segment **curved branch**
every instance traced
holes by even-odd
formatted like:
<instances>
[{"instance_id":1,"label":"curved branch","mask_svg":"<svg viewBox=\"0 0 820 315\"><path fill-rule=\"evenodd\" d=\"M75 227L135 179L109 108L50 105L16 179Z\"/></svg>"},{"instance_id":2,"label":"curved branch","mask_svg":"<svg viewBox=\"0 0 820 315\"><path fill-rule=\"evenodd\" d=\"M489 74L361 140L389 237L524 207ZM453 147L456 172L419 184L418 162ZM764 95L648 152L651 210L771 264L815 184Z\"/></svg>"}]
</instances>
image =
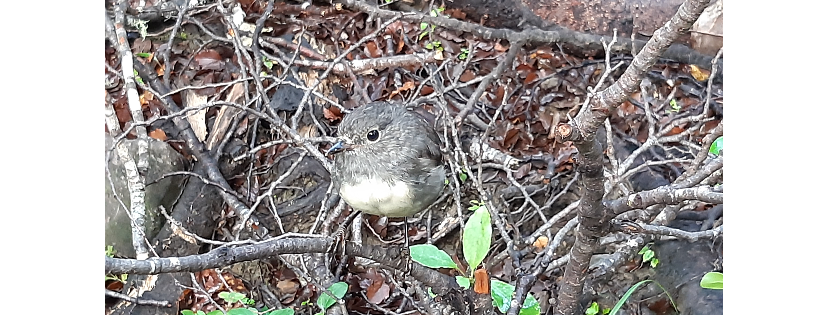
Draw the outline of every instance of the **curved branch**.
<instances>
[{"instance_id":1,"label":"curved branch","mask_svg":"<svg viewBox=\"0 0 820 315\"><path fill-rule=\"evenodd\" d=\"M121 259L106 257L105 262L105 274L155 274L177 272L192 272L229 265L240 262L266 258L274 255L314 253L324 253L335 246L336 240L332 238L324 237L309 238L305 237L278 239L234 247L220 247L203 254L180 257L157 258L153 257L145 260ZM345 255L364 257L378 262L385 266L400 270L404 269L407 258L402 256L400 248L388 248L347 243L343 246ZM459 288L454 277L450 277L413 262L410 269L410 274L418 280L431 287L436 294L443 294Z\"/></svg>"}]
</instances>

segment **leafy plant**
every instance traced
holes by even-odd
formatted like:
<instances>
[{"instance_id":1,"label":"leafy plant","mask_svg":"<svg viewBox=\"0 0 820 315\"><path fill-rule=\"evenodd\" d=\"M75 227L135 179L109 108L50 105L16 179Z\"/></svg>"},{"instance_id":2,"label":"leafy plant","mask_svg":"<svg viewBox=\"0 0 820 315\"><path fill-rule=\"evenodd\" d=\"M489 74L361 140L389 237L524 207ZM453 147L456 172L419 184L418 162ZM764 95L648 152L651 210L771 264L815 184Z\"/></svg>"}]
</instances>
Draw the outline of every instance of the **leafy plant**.
<instances>
[{"instance_id":1,"label":"leafy plant","mask_svg":"<svg viewBox=\"0 0 820 315\"><path fill-rule=\"evenodd\" d=\"M430 41L432 42L428 42L425 46L426 49L441 51L443 51L443 48L440 41Z\"/></svg>"},{"instance_id":2,"label":"leafy plant","mask_svg":"<svg viewBox=\"0 0 820 315\"><path fill-rule=\"evenodd\" d=\"M105 280L114 280L122 282L126 282L128 274L123 274L118 276L113 276L107 275L105 276ZM108 258L109 257L113 258L116 253L116 250L110 245L106 245L105 254Z\"/></svg>"},{"instance_id":3,"label":"leafy plant","mask_svg":"<svg viewBox=\"0 0 820 315\"><path fill-rule=\"evenodd\" d=\"M719 155L723 150L723 136L720 136L712 143L710 147L709 152L715 155Z\"/></svg>"},{"instance_id":4,"label":"leafy plant","mask_svg":"<svg viewBox=\"0 0 820 315\"><path fill-rule=\"evenodd\" d=\"M447 253L430 244L414 245L410 247L411 259L429 268L453 268L461 274L455 277L458 284L467 290L475 282L474 273L480 264L487 256L492 240L492 228L489 211L483 203L473 200L469 209L475 211L465 224L462 240L463 254L470 270L461 270ZM510 307L515 287L502 281L490 280L490 293L493 299L493 305L502 312L506 312ZM519 313L523 315L535 315L540 314L540 305L532 294L528 294ZM435 296L431 293L428 288L428 294Z\"/></svg>"},{"instance_id":5,"label":"leafy plant","mask_svg":"<svg viewBox=\"0 0 820 315\"><path fill-rule=\"evenodd\" d=\"M491 290L490 290L493 300L493 305L499 308L502 313L506 313L510 306L514 292L515 286L509 284L502 281L492 280L491 283ZM540 314L540 306L535 298L530 294L528 294L524 301L519 314L522 315L536 315Z\"/></svg>"},{"instance_id":6,"label":"leafy plant","mask_svg":"<svg viewBox=\"0 0 820 315\"><path fill-rule=\"evenodd\" d=\"M638 254L643 256L642 257L642 263L644 263L649 262L651 267L654 268L658 265L659 261L657 257L655 257L655 252L649 248L649 244L647 244L640 250Z\"/></svg>"},{"instance_id":7,"label":"leafy plant","mask_svg":"<svg viewBox=\"0 0 820 315\"><path fill-rule=\"evenodd\" d=\"M273 61L268 58L264 56L262 56L262 61L263 65L269 70L272 70L273 64L274 66L274 61ZM261 71L260 75L262 76L266 76L269 74L265 71Z\"/></svg>"},{"instance_id":8,"label":"leafy plant","mask_svg":"<svg viewBox=\"0 0 820 315\"><path fill-rule=\"evenodd\" d=\"M489 211L483 203L475 209L475 213L469 218L464 227L464 231L462 241L462 247L464 256L470 268L470 274L475 271L478 266L488 253L492 238L492 229Z\"/></svg>"},{"instance_id":9,"label":"leafy plant","mask_svg":"<svg viewBox=\"0 0 820 315\"><path fill-rule=\"evenodd\" d=\"M461 48L459 55L456 57L460 60L466 60L467 57L469 53L469 50L465 48Z\"/></svg>"},{"instance_id":10,"label":"leafy plant","mask_svg":"<svg viewBox=\"0 0 820 315\"><path fill-rule=\"evenodd\" d=\"M229 305L237 302L241 302L246 305L252 305L257 302L239 292L232 292L224 291L218 293L218 297L226 301ZM263 307L260 311L253 307L239 307L228 310L225 314L232 315L257 315L262 313L267 310L267 307ZM182 315L223 315L222 311L218 310L214 310L207 313L202 311L182 310ZM268 314L273 315L293 315L293 308L284 308L284 309L272 311Z\"/></svg>"},{"instance_id":11,"label":"leafy plant","mask_svg":"<svg viewBox=\"0 0 820 315\"><path fill-rule=\"evenodd\" d=\"M260 312L252 308L235 308L231 309L224 313L220 310L216 310L206 313L200 310L196 312L189 310L182 310L181 313L183 315L221 315L225 314L230 315L256 315ZM281 315L293 314L293 310L289 308L287 309L271 312L271 315L275 313L273 312L284 311L276 314ZM288 309L290 312L287 312Z\"/></svg>"},{"instance_id":12,"label":"leafy plant","mask_svg":"<svg viewBox=\"0 0 820 315\"><path fill-rule=\"evenodd\" d=\"M410 246L410 254L412 259L430 268L457 268L456 265L447 253L439 249L435 245L429 244L422 244L418 245Z\"/></svg>"},{"instance_id":13,"label":"leafy plant","mask_svg":"<svg viewBox=\"0 0 820 315\"><path fill-rule=\"evenodd\" d=\"M291 308L288 308L266 312L268 307L263 307L260 311L253 307L240 307L231 309L224 313L220 310L216 310L206 313L200 310L194 312L191 310L182 310L181 315L221 315L225 314L230 315L256 315L266 313L272 315L293 315L295 311ZM231 292L223 291L218 294L218 296L230 304L241 302L246 305L251 305L256 302L252 299L248 298L245 294L238 292Z\"/></svg>"},{"instance_id":14,"label":"leafy plant","mask_svg":"<svg viewBox=\"0 0 820 315\"><path fill-rule=\"evenodd\" d=\"M137 29L142 39L145 39L147 35L147 31L148 25L147 27L148 22L147 20L133 19L134 20L129 20L131 25Z\"/></svg>"},{"instance_id":15,"label":"leafy plant","mask_svg":"<svg viewBox=\"0 0 820 315\"><path fill-rule=\"evenodd\" d=\"M670 102L670 107L672 108L672 112L674 112L676 113L680 111L681 107L682 106L678 105L675 99L671 99Z\"/></svg>"},{"instance_id":16,"label":"leafy plant","mask_svg":"<svg viewBox=\"0 0 820 315\"><path fill-rule=\"evenodd\" d=\"M610 313L611 309L607 308L602 309L601 310L599 305L597 302L593 301L589 307L585 310L585 315L595 315L600 313L601 314L605 315Z\"/></svg>"},{"instance_id":17,"label":"leafy plant","mask_svg":"<svg viewBox=\"0 0 820 315\"><path fill-rule=\"evenodd\" d=\"M323 311L316 315L323 315L327 309L329 309L332 305L336 303L337 299L341 299L347 292L348 288L348 284L344 282L338 282L331 285L327 290L332 293L336 297L332 297L324 292L318 298L316 303Z\"/></svg>"},{"instance_id":18,"label":"leafy plant","mask_svg":"<svg viewBox=\"0 0 820 315\"><path fill-rule=\"evenodd\" d=\"M429 33L433 31L434 30L436 26L425 22L421 22L420 24L420 28L423 32L419 35L418 40L420 40ZM430 16L436 17L444 11L444 7L440 7L430 11ZM431 49L433 48L429 48L427 49ZM428 29L429 26L429 31Z\"/></svg>"},{"instance_id":19,"label":"leafy plant","mask_svg":"<svg viewBox=\"0 0 820 315\"><path fill-rule=\"evenodd\" d=\"M128 275L126 274L121 274L123 275L115 276L111 276L107 275L105 276L105 280L114 280L125 283L127 280Z\"/></svg>"},{"instance_id":20,"label":"leafy plant","mask_svg":"<svg viewBox=\"0 0 820 315\"><path fill-rule=\"evenodd\" d=\"M461 182L461 183L465 183L468 177L468 175L467 174L463 172L459 172L459 174L458 176Z\"/></svg>"},{"instance_id":21,"label":"leafy plant","mask_svg":"<svg viewBox=\"0 0 820 315\"><path fill-rule=\"evenodd\" d=\"M107 245L105 251L106 256L109 257L113 258L116 253L116 250L112 248L114 247L110 245Z\"/></svg>"},{"instance_id":22,"label":"leafy plant","mask_svg":"<svg viewBox=\"0 0 820 315\"><path fill-rule=\"evenodd\" d=\"M252 305L256 302L253 299L247 298L245 294L238 292L232 292L224 291L218 293L218 297L222 298L224 300L228 303L232 304L237 302L241 302L246 305Z\"/></svg>"},{"instance_id":23,"label":"leafy plant","mask_svg":"<svg viewBox=\"0 0 820 315\"><path fill-rule=\"evenodd\" d=\"M133 70L135 79L138 83L143 84L144 84L144 82L140 76L138 74L137 70L135 69Z\"/></svg>"},{"instance_id":24,"label":"leafy plant","mask_svg":"<svg viewBox=\"0 0 820 315\"><path fill-rule=\"evenodd\" d=\"M723 274L720 272L707 272L702 278L699 285L703 288L710 289L723 290Z\"/></svg>"}]
</instances>

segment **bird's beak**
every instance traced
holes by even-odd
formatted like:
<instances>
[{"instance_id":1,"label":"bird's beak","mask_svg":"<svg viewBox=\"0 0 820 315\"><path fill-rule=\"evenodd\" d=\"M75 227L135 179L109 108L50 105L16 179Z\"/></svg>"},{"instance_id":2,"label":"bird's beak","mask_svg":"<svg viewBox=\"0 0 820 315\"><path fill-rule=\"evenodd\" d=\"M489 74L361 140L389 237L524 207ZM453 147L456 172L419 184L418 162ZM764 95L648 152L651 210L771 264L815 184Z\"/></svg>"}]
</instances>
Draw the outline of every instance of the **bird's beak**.
<instances>
[{"instance_id":1,"label":"bird's beak","mask_svg":"<svg viewBox=\"0 0 820 315\"><path fill-rule=\"evenodd\" d=\"M336 143L327 151L327 156L332 155L343 151L350 150L351 146L347 144L346 144L344 140L341 139Z\"/></svg>"}]
</instances>

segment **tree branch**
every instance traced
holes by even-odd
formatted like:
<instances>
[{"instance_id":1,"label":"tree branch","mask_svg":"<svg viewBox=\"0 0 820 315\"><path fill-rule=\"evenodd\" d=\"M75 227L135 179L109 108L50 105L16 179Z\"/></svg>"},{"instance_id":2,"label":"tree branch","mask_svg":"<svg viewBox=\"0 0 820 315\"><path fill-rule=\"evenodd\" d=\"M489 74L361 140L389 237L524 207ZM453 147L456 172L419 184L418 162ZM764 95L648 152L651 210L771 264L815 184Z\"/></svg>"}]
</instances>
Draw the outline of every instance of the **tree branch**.
<instances>
[{"instance_id":1,"label":"tree branch","mask_svg":"<svg viewBox=\"0 0 820 315\"><path fill-rule=\"evenodd\" d=\"M664 186L651 190L637 193L611 201L606 202L606 206L610 211L616 215L634 209L640 209L659 204L665 204L670 205L679 203L686 200L697 200L714 204L719 204L723 203L723 193L716 191L712 186L699 186L691 188L686 188L676 189L669 186Z\"/></svg>"},{"instance_id":2,"label":"tree branch","mask_svg":"<svg viewBox=\"0 0 820 315\"><path fill-rule=\"evenodd\" d=\"M658 30L638 54L622 75L613 85L594 95L589 107L581 112L567 124L561 124L556 128L561 142L572 141L578 149L577 164L581 175L582 195L579 207L579 227L576 237L576 241L570 252L570 262L565 269L564 280L559 291L558 302L556 314L582 314L582 305L578 304L591 257L597 247L598 239L608 232L608 222L615 214L605 212L602 201L604 191L603 158L601 146L594 135L616 106L627 100L629 95L637 90L642 79L666 49L670 47L675 39L689 29L708 4L710 0L687 0L681 6L671 20Z\"/></svg>"}]
</instances>

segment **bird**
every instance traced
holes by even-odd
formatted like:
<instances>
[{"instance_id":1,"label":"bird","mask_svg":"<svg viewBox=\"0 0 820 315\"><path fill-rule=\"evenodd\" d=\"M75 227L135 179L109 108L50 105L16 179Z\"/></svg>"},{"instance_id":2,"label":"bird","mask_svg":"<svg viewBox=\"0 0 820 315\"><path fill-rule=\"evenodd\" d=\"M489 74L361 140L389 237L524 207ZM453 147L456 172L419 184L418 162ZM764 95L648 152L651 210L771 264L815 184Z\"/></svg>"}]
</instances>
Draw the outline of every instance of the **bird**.
<instances>
[{"instance_id":1,"label":"bird","mask_svg":"<svg viewBox=\"0 0 820 315\"><path fill-rule=\"evenodd\" d=\"M343 118L337 130L339 140L328 150L328 154L334 155L334 166L331 174L333 183L338 187L341 198L354 209L368 214L389 217L409 217L425 209L435 202L443 192L445 185L445 170L440 146L441 141L434 128L419 114L400 104L378 101L356 107Z\"/></svg>"}]
</instances>

